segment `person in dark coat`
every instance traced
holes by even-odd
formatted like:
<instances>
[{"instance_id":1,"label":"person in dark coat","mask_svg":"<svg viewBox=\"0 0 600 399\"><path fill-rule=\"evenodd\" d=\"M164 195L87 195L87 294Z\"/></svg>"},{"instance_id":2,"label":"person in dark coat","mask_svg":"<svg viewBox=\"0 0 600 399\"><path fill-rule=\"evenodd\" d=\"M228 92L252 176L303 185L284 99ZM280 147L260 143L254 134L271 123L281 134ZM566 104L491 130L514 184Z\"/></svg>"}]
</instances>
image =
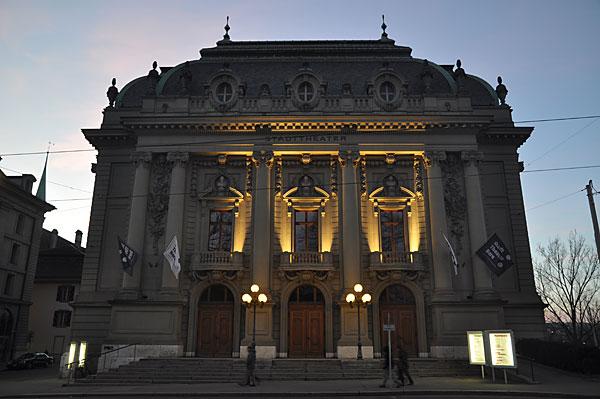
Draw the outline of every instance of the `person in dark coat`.
<instances>
[{"instance_id":1,"label":"person in dark coat","mask_svg":"<svg viewBox=\"0 0 600 399\"><path fill-rule=\"evenodd\" d=\"M254 344L248 345L248 355L246 361L246 366L247 368L246 373L246 377L245 381L242 385L256 386L255 367L256 369L256 352Z\"/></svg>"},{"instance_id":2,"label":"person in dark coat","mask_svg":"<svg viewBox=\"0 0 600 399\"><path fill-rule=\"evenodd\" d=\"M405 385L405 376L408 380L408 385L413 385L414 382L409 372L408 355L400 343L398 346L398 378L401 385Z\"/></svg>"}]
</instances>

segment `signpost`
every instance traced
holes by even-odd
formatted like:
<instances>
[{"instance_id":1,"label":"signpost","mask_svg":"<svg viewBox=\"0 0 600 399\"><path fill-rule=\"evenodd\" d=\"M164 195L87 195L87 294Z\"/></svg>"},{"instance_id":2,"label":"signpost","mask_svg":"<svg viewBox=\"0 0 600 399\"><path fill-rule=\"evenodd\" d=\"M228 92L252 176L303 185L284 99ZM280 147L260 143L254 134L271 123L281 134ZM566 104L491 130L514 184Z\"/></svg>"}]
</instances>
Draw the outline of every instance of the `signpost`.
<instances>
[{"instance_id":1,"label":"signpost","mask_svg":"<svg viewBox=\"0 0 600 399\"><path fill-rule=\"evenodd\" d=\"M387 332L388 340L388 349L387 353L388 357L388 366L389 380L393 382L392 375L392 359L391 336L391 332L396 330L395 329L395 325L394 324L390 324L390 314L388 311L387 316L387 324L383 324L383 332Z\"/></svg>"}]
</instances>

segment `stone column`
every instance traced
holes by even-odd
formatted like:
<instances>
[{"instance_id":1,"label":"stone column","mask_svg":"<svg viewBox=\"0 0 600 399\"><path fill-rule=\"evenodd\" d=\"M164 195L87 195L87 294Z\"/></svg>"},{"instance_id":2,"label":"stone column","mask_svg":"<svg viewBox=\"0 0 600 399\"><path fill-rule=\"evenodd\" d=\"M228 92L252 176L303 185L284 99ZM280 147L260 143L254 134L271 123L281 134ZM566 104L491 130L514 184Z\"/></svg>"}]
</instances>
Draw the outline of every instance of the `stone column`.
<instances>
[{"instance_id":1,"label":"stone column","mask_svg":"<svg viewBox=\"0 0 600 399\"><path fill-rule=\"evenodd\" d=\"M439 300L451 299L455 296L452 285L452 268L451 259L447 245L443 237L443 233L448 237L446 215L444 198L443 177L440 162L446 160L446 153L443 151L432 151L424 154L424 159L427 170L427 179L429 210L429 218L431 233L432 253L434 277L434 299Z\"/></svg>"},{"instance_id":2,"label":"stone column","mask_svg":"<svg viewBox=\"0 0 600 399\"><path fill-rule=\"evenodd\" d=\"M189 154L181 152L171 152L167 154L167 161L171 163L172 167L170 183L169 200L165 234L165 247L170 242L173 236L177 236L178 246L179 244L180 257L183 252L182 244L183 240L182 234L184 205L186 186L185 182L186 172L186 164L189 159ZM178 281L172 271L168 262L163 258L162 285L161 293L168 295L173 295L177 297Z\"/></svg>"},{"instance_id":3,"label":"stone column","mask_svg":"<svg viewBox=\"0 0 600 399\"><path fill-rule=\"evenodd\" d=\"M255 165L256 179L253 202L253 215L252 219L253 239L252 264L252 273L253 283L258 284L263 292L268 292L270 279L271 241L271 211L272 195L270 177L274 157L272 151L264 150L254 152L252 157Z\"/></svg>"},{"instance_id":4,"label":"stone column","mask_svg":"<svg viewBox=\"0 0 600 399\"><path fill-rule=\"evenodd\" d=\"M359 188L357 177L357 169L360 159L360 155L358 149L341 149L339 155L339 160L341 167L342 215L342 234L341 239L342 247L343 281L345 290L351 290L356 283L361 282L360 267L361 260L360 255L360 219L359 198L358 194Z\"/></svg>"},{"instance_id":5,"label":"stone column","mask_svg":"<svg viewBox=\"0 0 600 399\"><path fill-rule=\"evenodd\" d=\"M474 297L478 299L496 299L498 296L492 284L491 272L484 262L475 252L488 239L485 222L485 217L478 164L483 158L483 153L476 151L464 151L460 154L464 162L465 186L467 205L468 220L471 254L474 282Z\"/></svg>"},{"instance_id":6,"label":"stone column","mask_svg":"<svg viewBox=\"0 0 600 399\"><path fill-rule=\"evenodd\" d=\"M132 154L132 160L136 168L132 194L129 223L127 239L127 244L137 252L138 256L138 260L133 269L133 275L131 276L127 273L123 273L122 290L121 295L124 297L130 297L135 300L140 287L141 272L143 261L144 240L145 234L148 193L150 174L150 165L152 157L151 153L145 152L137 152Z\"/></svg>"}]
</instances>

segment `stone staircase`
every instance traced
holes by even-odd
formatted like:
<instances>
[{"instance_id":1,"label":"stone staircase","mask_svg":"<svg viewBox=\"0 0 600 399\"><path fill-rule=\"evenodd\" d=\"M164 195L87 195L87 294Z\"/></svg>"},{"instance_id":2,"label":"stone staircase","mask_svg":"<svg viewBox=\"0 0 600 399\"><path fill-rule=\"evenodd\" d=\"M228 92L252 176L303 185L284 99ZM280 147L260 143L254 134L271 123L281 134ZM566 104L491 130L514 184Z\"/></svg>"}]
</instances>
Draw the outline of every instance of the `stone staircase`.
<instances>
[{"instance_id":1,"label":"stone staircase","mask_svg":"<svg viewBox=\"0 0 600 399\"><path fill-rule=\"evenodd\" d=\"M137 361L109 371L78 380L77 384L116 385L165 384L170 383L191 384L217 382L241 382L245 377L246 366L243 359L166 358L151 358ZM257 361L256 376L263 380L329 380L360 379L382 379L382 361L369 359L359 360L319 359L274 359L269 361ZM478 375L479 368L469 365L466 361L431 359L410 359L411 374L415 377L438 377Z\"/></svg>"}]
</instances>

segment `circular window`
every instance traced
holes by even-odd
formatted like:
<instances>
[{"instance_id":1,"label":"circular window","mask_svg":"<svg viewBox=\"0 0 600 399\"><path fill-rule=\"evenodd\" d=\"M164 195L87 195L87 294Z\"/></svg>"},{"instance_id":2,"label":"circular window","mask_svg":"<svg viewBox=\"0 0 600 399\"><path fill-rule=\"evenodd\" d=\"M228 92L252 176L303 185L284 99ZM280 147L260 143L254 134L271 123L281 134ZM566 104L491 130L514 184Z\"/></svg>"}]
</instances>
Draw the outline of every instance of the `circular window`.
<instances>
[{"instance_id":1,"label":"circular window","mask_svg":"<svg viewBox=\"0 0 600 399\"><path fill-rule=\"evenodd\" d=\"M226 103L230 101L233 97L233 90L232 85L226 82L222 82L224 83L220 83L217 87L216 94L217 100L221 103Z\"/></svg>"},{"instance_id":2,"label":"circular window","mask_svg":"<svg viewBox=\"0 0 600 399\"><path fill-rule=\"evenodd\" d=\"M396 95L396 89L393 83L389 81L384 81L380 86L379 93L382 99L386 102L392 102L394 99Z\"/></svg>"},{"instance_id":3,"label":"circular window","mask_svg":"<svg viewBox=\"0 0 600 399\"><path fill-rule=\"evenodd\" d=\"M314 97L314 88L312 84L308 82L302 82L298 87L298 96L301 102L310 102Z\"/></svg>"}]
</instances>

